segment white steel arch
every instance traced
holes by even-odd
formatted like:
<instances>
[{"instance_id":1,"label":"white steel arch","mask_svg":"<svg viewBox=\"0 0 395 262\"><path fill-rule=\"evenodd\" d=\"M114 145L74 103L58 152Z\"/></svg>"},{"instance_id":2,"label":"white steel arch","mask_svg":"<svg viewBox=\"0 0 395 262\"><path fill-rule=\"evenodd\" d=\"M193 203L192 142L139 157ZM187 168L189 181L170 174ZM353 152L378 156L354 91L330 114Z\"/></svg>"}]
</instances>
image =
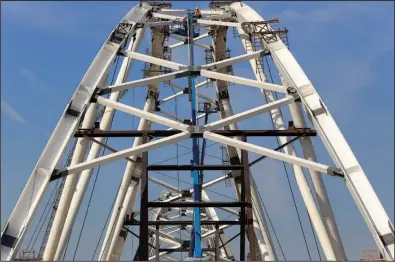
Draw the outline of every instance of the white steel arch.
<instances>
[{"instance_id":1,"label":"white steel arch","mask_svg":"<svg viewBox=\"0 0 395 262\"><path fill-rule=\"evenodd\" d=\"M99 256L99 260L119 260L122 254L128 229L124 224L124 217L132 215L142 171L141 153L199 135L206 139L226 145L231 164L240 164L242 159L242 149L292 164L298 186L327 260L347 260L321 174L326 174L344 179L351 194L362 214L385 260L394 260L394 237L393 226L362 169L323 102L307 77L280 37L260 15L247 5L241 2L230 3L214 10L202 10L203 17L196 20L196 27L209 31L189 40L196 46L212 53L213 61L203 65L191 67L164 58L165 42L168 36L182 41L166 47L170 50L189 43L187 38L170 32L169 26L182 23L183 17L189 10L174 10L145 2L131 9L113 31L92 63L63 114L29 179L2 233L1 242L1 260L13 260L21 245L25 233L50 181L63 176L67 176L63 191L44 255L43 260L61 260L94 167L126 158L127 163ZM311 139L303 136L300 140L304 158L298 157L292 145L285 146L284 153L243 141L238 137L232 138L216 133L220 129L238 131L237 122L268 112L276 130L287 130L281 112L281 106L289 106L295 128L306 128L306 122L303 116L303 107L337 167L332 167L317 162ZM101 136L92 146L85 158L89 138L80 136L69 167L57 170L57 165L67 145L78 129L91 129L98 114L99 105L106 107L99 125L100 131L110 131L115 109L141 118L137 131L150 132L153 122L179 132L168 137L156 139L144 143L144 137L135 137L132 147L100 157L99 153L104 140ZM195 87L197 88L213 82L217 95L216 99L200 94L196 96L202 100L219 107L220 120L209 122L204 125L194 126L161 109L160 105L189 93L189 89L171 81L191 75L207 78ZM272 261L278 259L260 202L257 186L249 170L250 187L247 193L253 207L247 211L253 222L247 233L252 259ZM234 115L228 91L230 82L260 89L266 104ZM143 110L119 102L122 92L145 85L149 86ZM226 36L228 29L233 27L238 31L246 54L235 57L226 57ZM282 84L267 83L265 73L259 66L258 59L266 54L271 56L280 74ZM229 67L241 61L250 61L256 80L229 75ZM127 76L132 67L132 60L139 60L150 64L149 71L145 79L128 81ZM149 180L171 190L176 194L167 193L165 201L188 200L177 187L154 177ZM152 55L146 55L136 52L147 27L152 31ZM123 61L114 84L107 86L107 75L116 56L123 56ZM158 240L173 244L176 248L181 246L181 240L161 230L158 237L151 235L151 244ZM181 92L159 100L159 83L166 81ZM206 189L228 178L223 176L202 184L202 201L211 202ZM202 239L210 246L216 245L211 237L215 234L215 228L208 226L203 231ZM232 171L236 198L241 199L241 186L244 182L237 178L241 171ZM301 169L308 167L318 201L317 205ZM230 245L224 244L220 252L220 258L224 260L234 259ZM210 206L202 215L205 219L220 220L216 209ZM172 210L159 209L152 211L151 220L157 220L168 215ZM256 22L267 25L257 35L252 22ZM197 42L206 37L212 37L212 46ZM220 235L221 242L226 243L228 238L225 233ZM289 140L281 135L278 140L284 145ZM220 208L225 211L238 215L235 209ZM156 258L155 251L151 248L150 261ZM276 99L275 92L285 94L284 98ZM260 47L255 46L252 35L258 39ZM207 256L212 258L214 254L209 252ZM166 252L157 255L166 257ZM109 99L102 97L110 93ZM197 118L204 118L204 113Z\"/></svg>"}]
</instances>

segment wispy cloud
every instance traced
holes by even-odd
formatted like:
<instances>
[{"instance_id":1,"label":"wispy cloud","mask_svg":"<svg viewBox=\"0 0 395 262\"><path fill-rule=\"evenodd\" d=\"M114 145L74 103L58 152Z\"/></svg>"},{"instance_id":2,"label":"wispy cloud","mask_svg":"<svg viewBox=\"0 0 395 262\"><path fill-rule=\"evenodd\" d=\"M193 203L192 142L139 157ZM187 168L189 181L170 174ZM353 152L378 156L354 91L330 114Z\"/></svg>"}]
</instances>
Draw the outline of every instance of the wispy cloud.
<instances>
[{"instance_id":1,"label":"wispy cloud","mask_svg":"<svg viewBox=\"0 0 395 262\"><path fill-rule=\"evenodd\" d=\"M1 100L1 112L2 112L6 115L12 120L19 123L23 124L27 124L28 122L25 118L21 116L21 114L16 111L12 106L5 101L3 100ZM51 133L45 128L39 124L35 122L33 123L29 123L29 124L32 128L37 130L43 134L47 135L48 137Z\"/></svg>"},{"instance_id":2,"label":"wispy cloud","mask_svg":"<svg viewBox=\"0 0 395 262\"><path fill-rule=\"evenodd\" d=\"M5 101L3 100L1 100L1 111L5 113L9 118L17 122L24 124L26 123L26 120L10 105Z\"/></svg>"},{"instance_id":3,"label":"wispy cloud","mask_svg":"<svg viewBox=\"0 0 395 262\"><path fill-rule=\"evenodd\" d=\"M23 67L20 67L18 70L18 71L29 83L34 84L38 82L38 79L36 75L31 71Z\"/></svg>"},{"instance_id":4,"label":"wispy cloud","mask_svg":"<svg viewBox=\"0 0 395 262\"><path fill-rule=\"evenodd\" d=\"M130 3L93 4L88 2L77 4L66 3L38 2L13 2L2 3L2 19L11 21L16 25L25 28L33 29L41 32L65 36L89 37L96 36L103 38L103 31L106 30L109 32L121 18L135 3ZM115 13L119 13L119 15L112 15ZM109 19L100 19L106 17Z\"/></svg>"}]
</instances>

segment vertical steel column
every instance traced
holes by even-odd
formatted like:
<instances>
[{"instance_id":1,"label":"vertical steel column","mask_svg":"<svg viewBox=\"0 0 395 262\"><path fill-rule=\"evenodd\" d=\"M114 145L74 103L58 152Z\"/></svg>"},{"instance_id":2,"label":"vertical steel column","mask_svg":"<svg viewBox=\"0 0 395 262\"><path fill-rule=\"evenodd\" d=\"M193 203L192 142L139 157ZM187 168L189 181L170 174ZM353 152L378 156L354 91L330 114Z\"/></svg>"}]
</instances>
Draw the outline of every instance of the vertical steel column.
<instances>
[{"instance_id":1,"label":"vertical steel column","mask_svg":"<svg viewBox=\"0 0 395 262\"><path fill-rule=\"evenodd\" d=\"M246 218L245 205L241 205L240 216L240 261L245 261L245 244L246 232L245 228L246 224ZM244 168L240 173L241 178L242 182L240 184L240 202L245 203L246 197L246 193L245 195L246 190L246 186L244 182L245 172ZM245 150L241 150L241 160L242 164L245 160L243 159Z\"/></svg>"},{"instance_id":2,"label":"vertical steel column","mask_svg":"<svg viewBox=\"0 0 395 262\"><path fill-rule=\"evenodd\" d=\"M77 185L80 173L72 174L67 176L59 203L58 207L48 239L47 245L43 255L43 261L49 261L54 260L65 221L69 210L70 204L72 200L73 194ZM71 160L70 166L80 163L84 160L89 140L86 138L79 138ZM98 109L98 103L91 103L88 108L85 115L80 128L88 129L92 127L96 118ZM105 83L104 80L100 83Z\"/></svg>"},{"instance_id":3,"label":"vertical steel column","mask_svg":"<svg viewBox=\"0 0 395 262\"><path fill-rule=\"evenodd\" d=\"M318 208L315 204L313 196L306 179L300 166L292 165L296 181L313 224L326 257L329 260L336 260L333 246L330 238ZM285 130L285 124L280 109L275 109L270 111L270 115L276 130ZM254 44L243 30L239 29L239 34L242 40L242 43L247 53L251 52L247 47L247 43L251 46ZM260 74L257 69L257 64L255 59L249 61L257 79L263 82L266 82L266 78L264 74ZM267 103L276 101L275 95L271 91L260 90L264 96ZM288 146L284 148L284 152L291 155L296 156L296 152L292 146ZM284 144L289 140L285 137L279 137L280 144ZM261 45L264 46L261 38Z\"/></svg>"},{"instance_id":4,"label":"vertical steel column","mask_svg":"<svg viewBox=\"0 0 395 262\"><path fill-rule=\"evenodd\" d=\"M148 152L144 152L142 155L142 166L141 179L140 177L141 183L141 188L140 195L141 199L140 206L141 211L140 216L140 232L139 237L140 235L139 244L139 261L149 261L148 246L149 237L148 222L148 205L147 207L148 199L148 172L147 168L148 162Z\"/></svg>"},{"instance_id":5,"label":"vertical steel column","mask_svg":"<svg viewBox=\"0 0 395 262\"><path fill-rule=\"evenodd\" d=\"M220 243L220 238L219 236L220 232L219 228L219 224L216 224L215 227L215 231L216 229L215 234L215 261L219 261L220 255L220 247L219 249Z\"/></svg>"},{"instance_id":6,"label":"vertical steel column","mask_svg":"<svg viewBox=\"0 0 395 262\"><path fill-rule=\"evenodd\" d=\"M107 229L105 237L103 241L102 249L99 256L99 260L117 260L121 253L125 242L125 238L121 236L122 232L123 219L127 213L131 212L132 208L133 207L137 189L139 185L140 169L140 163L136 163L128 161L125 170L121 186L118 192L117 197ZM151 28L152 34L152 57L162 57L163 53L163 48L164 36L162 28L158 27ZM154 112L157 99L159 83L156 83L148 85L147 95L144 107L144 111L149 112ZM139 120L138 130L150 130L153 123L143 118ZM159 75L160 66L152 64L151 69L150 76ZM136 137L133 142L133 147L143 144L143 139L139 137ZM130 158L136 161L139 159L139 156L135 155Z\"/></svg>"},{"instance_id":7,"label":"vertical steel column","mask_svg":"<svg viewBox=\"0 0 395 262\"><path fill-rule=\"evenodd\" d=\"M159 261L160 259L159 255L160 251L159 253L160 248L159 231L159 226L157 223L156 228L156 242L155 240L156 244L155 252L156 254L156 261Z\"/></svg>"},{"instance_id":8,"label":"vertical steel column","mask_svg":"<svg viewBox=\"0 0 395 262\"><path fill-rule=\"evenodd\" d=\"M249 243L250 257L252 261L256 261L257 260L256 253L256 239L257 238L253 237L254 233L253 222L253 216L252 207L248 207L246 208L247 226L247 231ZM243 167L244 165L243 174L243 180L244 188L250 188L250 173L248 157L248 151L244 150L242 150L242 158L241 156ZM245 202L249 204L250 205L252 205L251 194L251 192L252 191L248 190L244 192L245 196ZM246 137L243 137L242 141L246 142Z\"/></svg>"},{"instance_id":9,"label":"vertical steel column","mask_svg":"<svg viewBox=\"0 0 395 262\"><path fill-rule=\"evenodd\" d=\"M67 216L65 220L63 228L55 255L54 260L58 261L62 258L76 218L87 189L89 183L94 170L95 169L88 169L81 172L80 177L74 191ZM115 84L121 84L125 81L132 65L133 59L125 57L122 63L116 79ZM106 107L104 111L103 116L100 122L100 130L110 130L116 109L110 107ZM142 28L136 30L136 36L131 38L126 50L136 51L144 34L144 29ZM89 151L86 161L94 159L98 157L102 149L101 145L97 143L93 143ZM115 92L110 95L109 99L112 101L119 101L121 96L121 92ZM106 142L104 136L97 139L97 140L102 143Z\"/></svg>"},{"instance_id":10,"label":"vertical steel column","mask_svg":"<svg viewBox=\"0 0 395 262\"><path fill-rule=\"evenodd\" d=\"M201 240L200 214L200 208L195 206L193 217L193 239L192 243L193 253L193 257L202 257ZM189 43L188 47L189 55L189 66L192 67L194 66L193 39L194 34L193 19L193 14L191 11L188 15L188 27ZM196 112L197 103L196 99L195 76L189 76L189 82L191 90L191 109L192 125L195 126L197 125ZM193 170L194 188L194 201L198 203L201 199L200 193L199 172L198 170ZM199 153L198 138L192 138L193 156L192 165L199 165Z\"/></svg>"}]
</instances>

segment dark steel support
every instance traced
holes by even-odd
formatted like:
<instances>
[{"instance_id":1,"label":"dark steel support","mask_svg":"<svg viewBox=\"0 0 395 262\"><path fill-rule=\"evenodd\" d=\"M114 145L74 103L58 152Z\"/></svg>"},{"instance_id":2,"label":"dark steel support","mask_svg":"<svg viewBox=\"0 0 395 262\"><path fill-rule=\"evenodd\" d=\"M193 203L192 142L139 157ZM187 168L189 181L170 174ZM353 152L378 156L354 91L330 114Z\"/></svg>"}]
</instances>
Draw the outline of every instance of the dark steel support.
<instances>
[{"instance_id":1,"label":"dark steel support","mask_svg":"<svg viewBox=\"0 0 395 262\"><path fill-rule=\"evenodd\" d=\"M296 137L290 140L274 149L276 151L278 151L285 147L294 142L300 138L304 136L298 136L300 137ZM250 167L256 164L266 158L268 156L262 156L253 161L249 164Z\"/></svg>"},{"instance_id":2,"label":"dark steel support","mask_svg":"<svg viewBox=\"0 0 395 262\"><path fill-rule=\"evenodd\" d=\"M97 129L80 129L75 133L74 137L82 137L86 136L91 137L141 137L145 136L154 137L165 137L181 133L181 131L177 130L156 130L148 131L126 130L119 130L105 131ZM308 128L291 128L284 130L214 130L210 132L225 136L231 136L229 137L240 136L303 136L315 136L317 135L316 131ZM190 137L195 138L202 138L204 133L195 133Z\"/></svg>"},{"instance_id":3,"label":"dark steel support","mask_svg":"<svg viewBox=\"0 0 395 262\"><path fill-rule=\"evenodd\" d=\"M155 221L148 221L148 225L150 226L154 226L158 225L163 226L186 225L192 225L192 221L184 220L174 220L168 221L162 220L159 220ZM236 220L216 220L214 221L204 220L200 222L203 225L231 225L240 225L241 223L240 221ZM140 221L136 220L132 219L134 220L125 220L124 225L127 226L140 225Z\"/></svg>"},{"instance_id":4,"label":"dark steel support","mask_svg":"<svg viewBox=\"0 0 395 262\"><path fill-rule=\"evenodd\" d=\"M251 261L257 261L256 252L256 247L257 247L255 234L253 226L253 219L252 200L250 186L250 177L249 168L248 155L248 151L244 150L241 151L242 157L242 164L244 165L243 176L244 182L242 188L244 188L245 191L243 196L245 201L249 204L246 210L247 226L247 231L249 243L250 257ZM246 142L246 138L244 137L244 141ZM244 240L245 239L245 235L243 235ZM249 190L245 190L246 188Z\"/></svg>"},{"instance_id":5,"label":"dark steel support","mask_svg":"<svg viewBox=\"0 0 395 262\"><path fill-rule=\"evenodd\" d=\"M220 244L220 240L219 233L220 233L219 226L217 223L215 226L215 231L216 229L215 234L215 261L219 261L220 255L220 246L219 248Z\"/></svg>"},{"instance_id":6,"label":"dark steel support","mask_svg":"<svg viewBox=\"0 0 395 262\"><path fill-rule=\"evenodd\" d=\"M240 235L240 232L238 233L224 243L219 247L220 249L224 247L226 246L224 245L226 245L232 241Z\"/></svg>"},{"instance_id":7,"label":"dark steel support","mask_svg":"<svg viewBox=\"0 0 395 262\"><path fill-rule=\"evenodd\" d=\"M227 165L229 166L221 165L171 165L151 165L146 168L150 171L171 171L176 170L180 171L199 170L241 170L245 167L242 165Z\"/></svg>"},{"instance_id":8,"label":"dark steel support","mask_svg":"<svg viewBox=\"0 0 395 262\"><path fill-rule=\"evenodd\" d=\"M239 202L186 202L177 201L179 202L148 202L147 205L148 207L157 208L162 207L169 208L173 207L174 208L179 207L184 208L191 207L189 208L196 207L204 208L211 207L251 207L251 203Z\"/></svg>"},{"instance_id":9,"label":"dark steel support","mask_svg":"<svg viewBox=\"0 0 395 262\"><path fill-rule=\"evenodd\" d=\"M141 200L140 207L141 211L140 216L140 241L139 245L140 249L139 258L140 261L149 261L149 254L148 250L149 242L148 217L148 173L147 167L148 163L148 153L143 151L142 156L142 169L140 181L141 181L141 190L140 194Z\"/></svg>"},{"instance_id":10,"label":"dark steel support","mask_svg":"<svg viewBox=\"0 0 395 262\"><path fill-rule=\"evenodd\" d=\"M240 261L245 261L245 242L246 234L245 230L246 224L246 211L244 206L242 206L240 212L240 222L241 220L240 227ZM240 201L241 203L245 203L246 197L246 187L244 181L245 172L243 169L240 175L240 178L242 182L240 184L241 189L240 190ZM244 150L241 150L242 157L241 162L243 163Z\"/></svg>"},{"instance_id":11,"label":"dark steel support","mask_svg":"<svg viewBox=\"0 0 395 262\"><path fill-rule=\"evenodd\" d=\"M159 227L160 227L158 223L156 226L156 251L155 249L156 257L156 261L159 261L159 256L160 244L159 240L160 242L159 237Z\"/></svg>"}]
</instances>

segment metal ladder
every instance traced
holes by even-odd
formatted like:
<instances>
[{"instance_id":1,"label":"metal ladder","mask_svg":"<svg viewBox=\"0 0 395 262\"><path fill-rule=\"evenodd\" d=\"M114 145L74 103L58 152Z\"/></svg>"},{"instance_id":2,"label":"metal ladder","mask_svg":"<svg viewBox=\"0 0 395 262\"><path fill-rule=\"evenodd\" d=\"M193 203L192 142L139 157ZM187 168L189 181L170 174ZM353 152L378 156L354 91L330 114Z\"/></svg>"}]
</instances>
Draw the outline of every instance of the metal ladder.
<instances>
[{"instance_id":1,"label":"metal ladder","mask_svg":"<svg viewBox=\"0 0 395 262\"><path fill-rule=\"evenodd\" d=\"M222 158L222 165L224 166L228 166L230 165L229 156L227 151L227 147L225 146L221 146ZM229 174L232 173L228 170L222 170L222 174L225 176L227 176L225 179L225 187L230 187L231 185L231 180L229 178Z\"/></svg>"},{"instance_id":2,"label":"metal ladder","mask_svg":"<svg viewBox=\"0 0 395 262\"><path fill-rule=\"evenodd\" d=\"M260 44L259 38L258 38L254 36L250 36L250 41L246 41L246 49L247 53L250 52L254 52L262 49L261 42ZM263 81L264 80L265 70L264 72L263 58L261 57L257 57L259 58L255 58L255 62L256 68L255 73L259 75L260 76L260 80Z\"/></svg>"},{"instance_id":3,"label":"metal ladder","mask_svg":"<svg viewBox=\"0 0 395 262\"><path fill-rule=\"evenodd\" d=\"M234 39L239 38L240 38L240 37L237 27L232 27L232 28Z\"/></svg>"}]
</instances>

